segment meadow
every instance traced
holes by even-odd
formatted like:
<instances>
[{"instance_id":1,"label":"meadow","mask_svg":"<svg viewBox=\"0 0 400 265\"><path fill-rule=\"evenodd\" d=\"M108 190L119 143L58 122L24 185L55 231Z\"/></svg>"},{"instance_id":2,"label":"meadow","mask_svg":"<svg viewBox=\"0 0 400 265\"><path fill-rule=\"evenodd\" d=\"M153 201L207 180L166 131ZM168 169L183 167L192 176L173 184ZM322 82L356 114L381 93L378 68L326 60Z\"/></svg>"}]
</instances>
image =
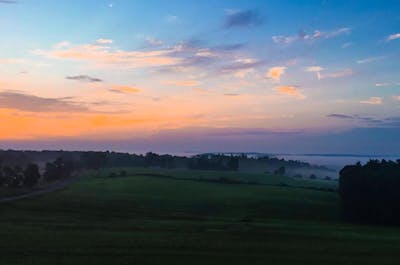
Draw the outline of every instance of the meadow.
<instances>
[{"instance_id":1,"label":"meadow","mask_svg":"<svg viewBox=\"0 0 400 265\"><path fill-rule=\"evenodd\" d=\"M127 175L110 177L111 172L118 172L122 169L108 169L89 173L83 179L64 190L14 202L0 204L0 264L14 265L99 264L103 265L214 264L366 264L398 264L400 260L400 229L392 227L379 227L349 224L341 221L338 197L335 191L337 183L332 181L322 181L304 180L264 174L251 174L205 171L169 170L134 168L126 168ZM215 182L221 180L232 179L232 183Z\"/></svg>"}]
</instances>

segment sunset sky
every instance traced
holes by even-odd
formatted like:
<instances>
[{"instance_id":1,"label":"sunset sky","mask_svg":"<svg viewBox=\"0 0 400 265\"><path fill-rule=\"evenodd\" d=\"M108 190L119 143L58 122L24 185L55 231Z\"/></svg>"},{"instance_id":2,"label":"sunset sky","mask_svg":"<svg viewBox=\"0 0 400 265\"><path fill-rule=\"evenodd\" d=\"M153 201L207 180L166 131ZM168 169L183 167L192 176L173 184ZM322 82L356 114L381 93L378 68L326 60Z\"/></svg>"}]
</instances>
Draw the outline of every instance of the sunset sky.
<instances>
[{"instance_id":1,"label":"sunset sky","mask_svg":"<svg viewBox=\"0 0 400 265\"><path fill-rule=\"evenodd\" d=\"M83 1L0 0L0 148L32 149L88 149L139 152L151 151L177 153L215 151L245 151L311 153L361 153L400 154L400 1L221 1L155 1L91 0Z\"/></svg>"}]
</instances>

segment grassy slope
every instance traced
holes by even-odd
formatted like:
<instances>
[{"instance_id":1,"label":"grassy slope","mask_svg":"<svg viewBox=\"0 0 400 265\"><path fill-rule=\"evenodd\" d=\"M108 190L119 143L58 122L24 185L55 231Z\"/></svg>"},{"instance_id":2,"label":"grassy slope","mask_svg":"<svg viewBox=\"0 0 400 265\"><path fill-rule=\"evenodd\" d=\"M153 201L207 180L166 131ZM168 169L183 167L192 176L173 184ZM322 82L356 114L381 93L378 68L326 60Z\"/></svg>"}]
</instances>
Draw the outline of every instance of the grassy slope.
<instances>
[{"instance_id":1,"label":"grassy slope","mask_svg":"<svg viewBox=\"0 0 400 265\"><path fill-rule=\"evenodd\" d=\"M400 248L400 230L392 228L359 227L339 223L338 218L337 198L336 193L277 186L233 185L193 181L173 180L139 175L149 170L134 169L129 172L134 176L122 178L90 177L63 191L23 201L0 205L0 264L53 264L105 264L109 265L130 264L297 264L395 264ZM163 171L177 177L195 177L201 172ZM267 184L281 183L272 176L263 176L263 182ZM208 176L221 176L216 172L208 172ZM233 174L229 177L243 178L246 176Z\"/></svg>"}]
</instances>

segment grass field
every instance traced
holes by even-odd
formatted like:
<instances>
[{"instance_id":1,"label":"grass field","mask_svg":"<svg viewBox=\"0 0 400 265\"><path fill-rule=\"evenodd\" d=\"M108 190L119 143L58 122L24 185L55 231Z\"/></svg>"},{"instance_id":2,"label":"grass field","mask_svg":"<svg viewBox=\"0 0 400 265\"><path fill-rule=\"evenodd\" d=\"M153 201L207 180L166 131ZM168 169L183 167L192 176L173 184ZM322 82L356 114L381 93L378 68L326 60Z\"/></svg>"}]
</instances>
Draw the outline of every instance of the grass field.
<instances>
[{"instance_id":1,"label":"grass field","mask_svg":"<svg viewBox=\"0 0 400 265\"><path fill-rule=\"evenodd\" d=\"M15 265L97 264L106 265L211 264L336 264L400 264L400 228L358 226L340 223L337 193L304 188L335 187L335 182L315 182L274 176L213 172L137 169L127 169L128 177L109 178L110 169L92 174L65 190L11 203L0 204L0 264ZM216 179L220 177L256 181L265 185L227 184L208 182L203 179Z\"/></svg>"}]
</instances>

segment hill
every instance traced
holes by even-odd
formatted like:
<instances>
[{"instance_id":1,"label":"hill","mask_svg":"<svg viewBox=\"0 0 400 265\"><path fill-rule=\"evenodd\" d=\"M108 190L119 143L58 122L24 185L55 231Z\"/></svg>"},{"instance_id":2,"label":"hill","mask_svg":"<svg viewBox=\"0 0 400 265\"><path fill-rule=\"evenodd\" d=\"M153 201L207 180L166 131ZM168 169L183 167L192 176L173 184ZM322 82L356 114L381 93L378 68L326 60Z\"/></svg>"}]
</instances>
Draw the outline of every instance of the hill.
<instances>
[{"instance_id":1,"label":"hill","mask_svg":"<svg viewBox=\"0 0 400 265\"><path fill-rule=\"evenodd\" d=\"M203 179L220 179L223 172L201 171L187 171L142 169L138 168L124 169L127 173L125 177L110 173L120 172L119 168L92 172L80 182L65 190L25 200L0 205L1 216L0 223L0 264L38 264L43 265L60 264L219 264L392 264L396 260L400 238L400 230L392 228L378 228L343 224L339 221L337 197L336 193L296 186L280 185L274 176L264 175L263 185L235 184L208 181ZM243 180L245 175L232 173L222 177Z\"/></svg>"}]
</instances>

